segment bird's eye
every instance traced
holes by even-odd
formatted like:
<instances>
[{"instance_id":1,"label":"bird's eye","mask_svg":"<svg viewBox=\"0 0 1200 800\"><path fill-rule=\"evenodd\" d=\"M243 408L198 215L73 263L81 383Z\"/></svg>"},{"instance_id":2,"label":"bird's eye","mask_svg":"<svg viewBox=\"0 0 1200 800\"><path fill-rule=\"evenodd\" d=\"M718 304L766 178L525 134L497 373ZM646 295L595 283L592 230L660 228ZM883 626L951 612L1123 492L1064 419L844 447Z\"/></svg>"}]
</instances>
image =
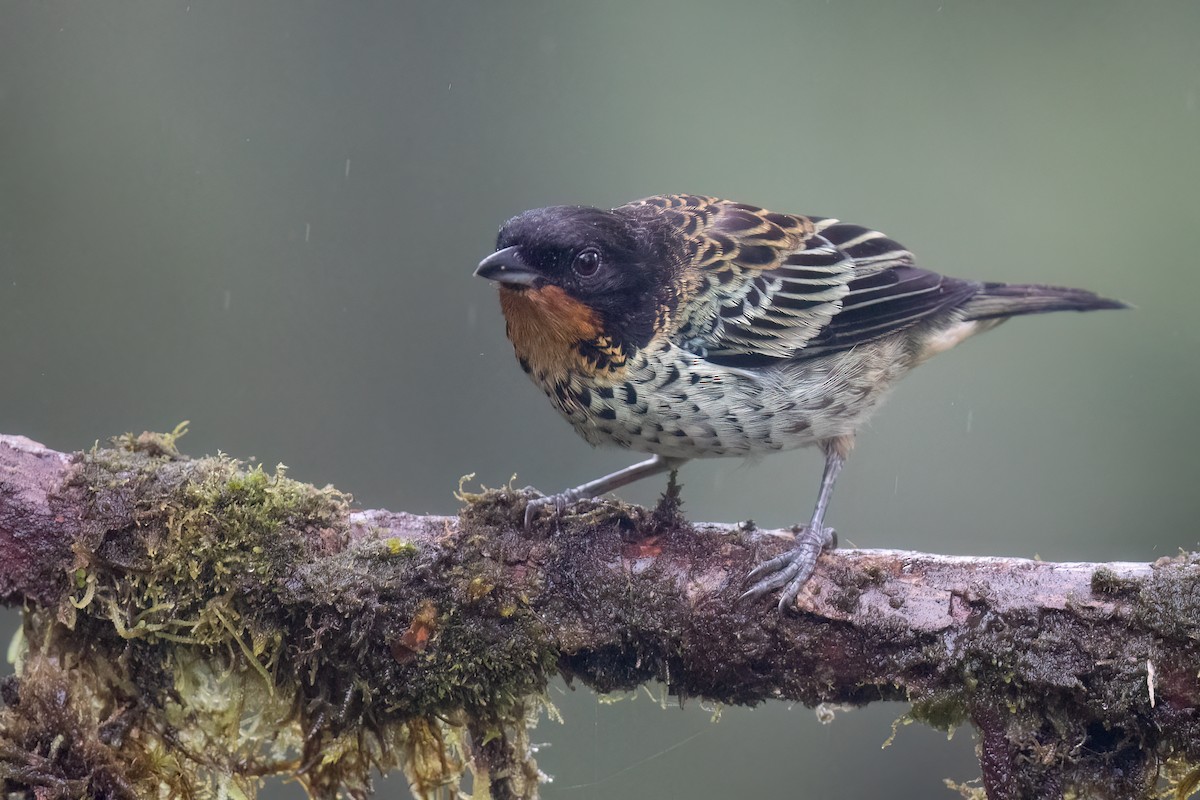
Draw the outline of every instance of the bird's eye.
<instances>
[{"instance_id":1,"label":"bird's eye","mask_svg":"<svg viewBox=\"0 0 1200 800\"><path fill-rule=\"evenodd\" d=\"M595 275L599 269L601 262L601 257L599 252L591 247L578 253L575 257L572 266L573 271L581 277L589 277Z\"/></svg>"}]
</instances>

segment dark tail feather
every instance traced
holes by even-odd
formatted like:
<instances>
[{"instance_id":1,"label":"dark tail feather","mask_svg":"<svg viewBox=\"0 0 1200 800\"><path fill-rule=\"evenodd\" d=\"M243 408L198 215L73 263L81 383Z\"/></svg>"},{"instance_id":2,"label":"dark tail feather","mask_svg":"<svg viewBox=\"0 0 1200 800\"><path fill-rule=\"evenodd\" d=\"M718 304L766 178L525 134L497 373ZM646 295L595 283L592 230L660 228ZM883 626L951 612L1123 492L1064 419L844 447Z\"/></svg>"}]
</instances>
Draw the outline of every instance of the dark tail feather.
<instances>
[{"instance_id":1,"label":"dark tail feather","mask_svg":"<svg viewBox=\"0 0 1200 800\"><path fill-rule=\"evenodd\" d=\"M967 320L1000 319L1018 315L1063 311L1084 311L1132 308L1124 302L1101 297L1092 292L1080 289L1029 284L985 283L980 291L961 307Z\"/></svg>"}]
</instances>

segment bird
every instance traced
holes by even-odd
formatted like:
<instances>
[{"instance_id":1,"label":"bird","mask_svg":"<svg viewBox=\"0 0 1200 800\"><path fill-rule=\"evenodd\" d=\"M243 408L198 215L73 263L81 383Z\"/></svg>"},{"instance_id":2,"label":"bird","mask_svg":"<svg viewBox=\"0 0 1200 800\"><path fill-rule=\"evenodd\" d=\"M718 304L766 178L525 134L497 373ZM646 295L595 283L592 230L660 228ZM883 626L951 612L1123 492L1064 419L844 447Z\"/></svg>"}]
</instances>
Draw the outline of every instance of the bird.
<instances>
[{"instance_id":1,"label":"bird","mask_svg":"<svg viewBox=\"0 0 1200 800\"><path fill-rule=\"evenodd\" d=\"M674 194L648 197L608 210L587 206L555 206L525 211L502 224L494 251L479 263L474 275L496 282L507 334L521 367L580 436L592 445L613 445L651 455L647 460L561 492L531 499L524 512L527 529L546 507L561 514L572 501L599 496L646 477L677 469L692 458L750 457L807 446L819 447L825 462L813 511L789 550L751 569L742 598L753 600L779 589L779 610L792 607L823 551L836 546L836 532L824 522L834 487L861 428L900 378L927 359L1014 316L1050 312L1128 308L1127 304L1081 289L958 279L918 267L912 252L877 230L827 217L773 212L757 206L706 196Z\"/></svg>"}]
</instances>

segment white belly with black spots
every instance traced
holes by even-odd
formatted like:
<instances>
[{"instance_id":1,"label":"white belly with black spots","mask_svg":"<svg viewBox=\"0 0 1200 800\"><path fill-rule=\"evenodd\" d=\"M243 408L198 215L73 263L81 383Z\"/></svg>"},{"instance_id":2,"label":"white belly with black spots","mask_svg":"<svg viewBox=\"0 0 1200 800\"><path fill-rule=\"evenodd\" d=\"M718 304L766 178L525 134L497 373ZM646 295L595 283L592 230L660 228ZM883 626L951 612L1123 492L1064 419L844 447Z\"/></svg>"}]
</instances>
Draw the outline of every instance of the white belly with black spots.
<instances>
[{"instance_id":1,"label":"white belly with black spots","mask_svg":"<svg viewBox=\"0 0 1200 800\"><path fill-rule=\"evenodd\" d=\"M770 368L739 370L718 366L671 344L630 358L622 381L601 387L574 375L567 386L545 387L555 405L586 440L595 445L610 444L669 457L689 458L746 455L803 447L828 438L853 434L879 404L889 386L909 368L899 341L890 347L886 341L874 343L869 357L851 351Z\"/></svg>"}]
</instances>

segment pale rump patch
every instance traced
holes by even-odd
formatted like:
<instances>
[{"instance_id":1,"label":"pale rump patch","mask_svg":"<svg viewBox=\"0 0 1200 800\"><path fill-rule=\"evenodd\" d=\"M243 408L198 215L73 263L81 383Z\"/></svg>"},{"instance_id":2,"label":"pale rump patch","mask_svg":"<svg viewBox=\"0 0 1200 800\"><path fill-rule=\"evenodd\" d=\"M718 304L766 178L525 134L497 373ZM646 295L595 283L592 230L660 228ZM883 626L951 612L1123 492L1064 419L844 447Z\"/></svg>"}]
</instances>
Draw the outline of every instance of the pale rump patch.
<instances>
[{"instance_id":1,"label":"pale rump patch","mask_svg":"<svg viewBox=\"0 0 1200 800\"><path fill-rule=\"evenodd\" d=\"M919 355L919 361L923 361L933 356L951 349L966 339L975 334L994 326L995 322L986 326L977 321L962 321L948 327L933 331L925 337Z\"/></svg>"}]
</instances>

